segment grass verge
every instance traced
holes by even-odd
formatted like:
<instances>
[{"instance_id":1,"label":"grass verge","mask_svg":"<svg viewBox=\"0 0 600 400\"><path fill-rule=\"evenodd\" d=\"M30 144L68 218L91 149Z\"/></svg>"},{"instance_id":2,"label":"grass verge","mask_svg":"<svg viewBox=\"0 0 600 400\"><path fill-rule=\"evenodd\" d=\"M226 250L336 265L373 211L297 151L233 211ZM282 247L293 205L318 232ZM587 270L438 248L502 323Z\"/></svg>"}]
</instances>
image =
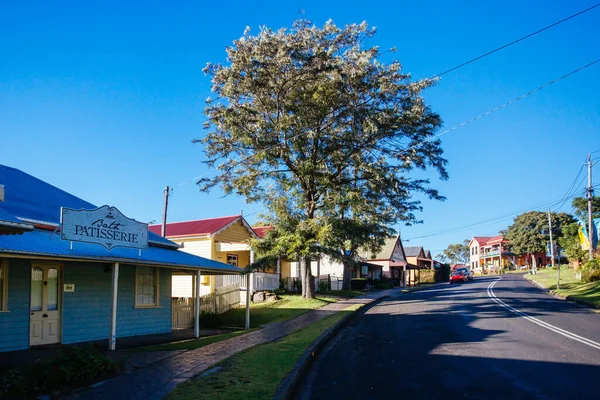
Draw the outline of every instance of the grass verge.
<instances>
[{"instance_id":1,"label":"grass verge","mask_svg":"<svg viewBox=\"0 0 600 400\"><path fill-rule=\"evenodd\" d=\"M331 296L343 298L351 298L363 295L369 292L363 292L355 290L331 290L327 291L319 292L320 295L327 296Z\"/></svg>"},{"instance_id":2,"label":"grass verge","mask_svg":"<svg viewBox=\"0 0 600 400\"><path fill-rule=\"evenodd\" d=\"M214 343L229 339L252 331L256 329L251 329L248 331L242 330L213 336L203 337L198 339L194 339L176 342L157 345L134 349L134 351L160 351L183 350L190 350L195 349Z\"/></svg>"},{"instance_id":3,"label":"grass verge","mask_svg":"<svg viewBox=\"0 0 600 400\"><path fill-rule=\"evenodd\" d=\"M596 308L600 308L600 281L585 283L574 278L574 270L569 268L561 267L561 272L560 289L557 290L557 268L538 269L536 275L526 274L525 278L536 282L548 289L552 292L565 297L569 300L573 300Z\"/></svg>"},{"instance_id":4,"label":"grass verge","mask_svg":"<svg viewBox=\"0 0 600 400\"><path fill-rule=\"evenodd\" d=\"M304 351L319 335L338 321L347 313L360 307L360 305L354 305L348 308L283 338L279 341L257 346L235 355L219 364L220 370L205 376L201 375L178 386L172 393L168 395L167 400L184 400L201 398L205 400L255 400L272 398L279 384L292 369Z\"/></svg>"},{"instance_id":5,"label":"grass verge","mask_svg":"<svg viewBox=\"0 0 600 400\"><path fill-rule=\"evenodd\" d=\"M288 320L309 311L337 301L335 298L318 296L313 299L305 300L299 295L281 295L281 301L251 304L250 317L250 321L251 327L258 327L267 323ZM221 315L217 316L217 324L221 326L236 327L243 327L245 323L245 308L241 307L229 311Z\"/></svg>"}]
</instances>

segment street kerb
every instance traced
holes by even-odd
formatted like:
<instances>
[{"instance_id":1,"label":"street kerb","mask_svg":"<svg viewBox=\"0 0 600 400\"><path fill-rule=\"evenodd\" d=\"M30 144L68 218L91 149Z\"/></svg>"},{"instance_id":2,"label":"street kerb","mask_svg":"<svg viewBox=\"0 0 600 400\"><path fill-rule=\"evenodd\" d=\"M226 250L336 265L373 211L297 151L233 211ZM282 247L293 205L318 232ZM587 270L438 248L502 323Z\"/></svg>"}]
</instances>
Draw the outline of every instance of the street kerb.
<instances>
[{"instance_id":1,"label":"street kerb","mask_svg":"<svg viewBox=\"0 0 600 400\"><path fill-rule=\"evenodd\" d=\"M566 296L558 293L554 290L545 287L541 284L536 281L529 279L525 277L527 275L524 275L523 278L548 294L553 297L560 300L567 301L574 303L582 307L588 308L595 312L600 313L600 306L597 306L578 299L576 299L571 296Z\"/></svg>"},{"instance_id":2,"label":"street kerb","mask_svg":"<svg viewBox=\"0 0 600 400\"><path fill-rule=\"evenodd\" d=\"M323 332L303 353L298 361L293 368L282 381L279 385L272 400L285 400L291 398L295 391L300 381L314 360L317 355L327 344L332 337L342 328L354 319L368 311L369 309L383 301L390 298L390 296L383 296L345 315L332 326Z\"/></svg>"}]
</instances>

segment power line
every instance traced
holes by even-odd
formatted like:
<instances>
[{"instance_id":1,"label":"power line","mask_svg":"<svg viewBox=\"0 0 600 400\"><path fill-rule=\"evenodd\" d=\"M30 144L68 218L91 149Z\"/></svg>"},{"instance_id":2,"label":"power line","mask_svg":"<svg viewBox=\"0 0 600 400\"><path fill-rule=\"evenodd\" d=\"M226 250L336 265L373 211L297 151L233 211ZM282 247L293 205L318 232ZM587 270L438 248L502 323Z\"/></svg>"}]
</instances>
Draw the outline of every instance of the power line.
<instances>
[{"instance_id":1,"label":"power line","mask_svg":"<svg viewBox=\"0 0 600 400\"><path fill-rule=\"evenodd\" d=\"M515 215L534 210L539 208L543 208L557 204L563 200L562 196L561 198L528 207L524 209L495 217L481 221L439 231L436 231L404 239L406 240L410 240L436 236L443 234L464 230L469 229L475 226L482 225L490 223L497 222L510 218ZM572 195L571 194L570 198L576 197L579 193L576 194Z\"/></svg>"},{"instance_id":2,"label":"power line","mask_svg":"<svg viewBox=\"0 0 600 400\"><path fill-rule=\"evenodd\" d=\"M567 199L570 194L572 194L572 191L577 189L576 188L581 184L581 181L578 185L577 182L586 164L582 164L580 169L575 178L569 187L563 198L564 198L564 200L561 204L557 206L555 210L559 209L563 206ZM585 179L585 174L584 177Z\"/></svg>"},{"instance_id":3,"label":"power line","mask_svg":"<svg viewBox=\"0 0 600 400\"><path fill-rule=\"evenodd\" d=\"M600 6L600 3L599 3L554 23L545 27L520 38L497 48L472 59L447 70L435 76L440 77L448 73L474 62L499 51L522 41L569 20L593 9Z\"/></svg>"},{"instance_id":4,"label":"power line","mask_svg":"<svg viewBox=\"0 0 600 400\"><path fill-rule=\"evenodd\" d=\"M600 62L600 58L599 58L568 73L558 78L544 84L537 88L532 90L505 103L487 111L456 126L440 133L433 138L425 141L424 142L430 141L438 138L446 134L462 127L468 124L486 116L494 112L506 107L511 104L523 99L555 83L579 72L599 62Z\"/></svg>"}]
</instances>

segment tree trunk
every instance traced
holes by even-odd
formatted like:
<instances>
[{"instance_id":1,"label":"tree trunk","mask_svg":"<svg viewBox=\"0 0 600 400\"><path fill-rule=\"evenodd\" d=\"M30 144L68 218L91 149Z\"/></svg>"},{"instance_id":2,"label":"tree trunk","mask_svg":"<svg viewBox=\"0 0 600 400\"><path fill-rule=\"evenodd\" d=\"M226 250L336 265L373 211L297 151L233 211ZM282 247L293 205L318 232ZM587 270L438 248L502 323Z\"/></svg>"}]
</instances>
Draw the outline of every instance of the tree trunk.
<instances>
[{"instance_id":1,"label":"tree trunk","mask_svg":"<svg viewBox=\"0 0 600 400\"><path fill-rule=\"evenodd\" d=\"M308 257L303 260L302 283L302 295L304 299L311 299L315 297L314 278L312 274L311 267L311 261Z\"/></svg>"},{"instance_id":2,"label":"tree trunk","mask_svg":"<svg viewBox=\"0 0 600 400\"><path fill-rule=\"evenodd\" d=\"M351 274L352 272L350 263L348 261L344 261L343 264L343 280L342 289L345 290L350 290L350 282L352 277Z\"/></svg>"}]
</instances>

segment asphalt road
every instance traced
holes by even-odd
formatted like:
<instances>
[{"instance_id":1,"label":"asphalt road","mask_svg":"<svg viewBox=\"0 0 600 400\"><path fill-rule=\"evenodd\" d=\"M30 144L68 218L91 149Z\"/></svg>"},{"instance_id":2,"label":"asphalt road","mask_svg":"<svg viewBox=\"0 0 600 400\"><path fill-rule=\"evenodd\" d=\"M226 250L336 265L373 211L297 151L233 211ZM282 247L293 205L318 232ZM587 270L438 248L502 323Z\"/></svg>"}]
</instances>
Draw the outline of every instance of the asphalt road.
<instances>
[{"instance_id":1,"label":"asphalt road","mask_svg":"<svg viewBox=\"0 0 600 400\"><path fill-rule=\"evenodd\" d=\"M467 284L445 285L404 295L382 302L340 331L316 360L300 384L296 399L503 399L600 399L600 315L586 308L551 297L518 275L506 275L501 278L478 278Z\"/></svg>"}]
</instances>

